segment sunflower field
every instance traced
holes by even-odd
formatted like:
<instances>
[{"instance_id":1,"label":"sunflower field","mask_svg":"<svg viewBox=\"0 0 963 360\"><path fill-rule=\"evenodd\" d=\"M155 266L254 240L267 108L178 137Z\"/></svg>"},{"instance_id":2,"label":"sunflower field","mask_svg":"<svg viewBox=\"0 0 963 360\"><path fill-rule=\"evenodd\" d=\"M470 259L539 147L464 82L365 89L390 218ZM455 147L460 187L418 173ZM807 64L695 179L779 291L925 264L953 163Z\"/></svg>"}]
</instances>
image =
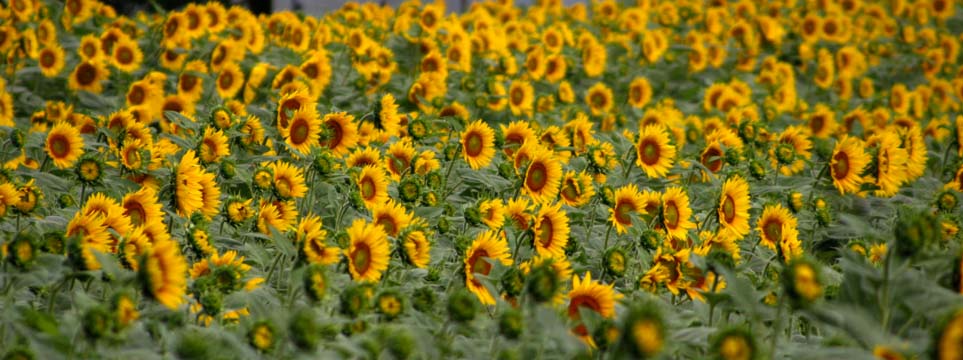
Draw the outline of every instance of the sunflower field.
<instances>
[{"instance_id":1,"label":"sunflower field","mask_svg":"<svg viewBox=\"0 0 963 360\"><path fill-rule=\"evenodd\" d=\"M443 1L410 0L396 7L352 3L318 17L288 11L260 15L216 2L124 15L94 0L6 0L0 7L0 351L2 359L114 358L474 358L963 359L963 235L959 234L963 185L963 2L952 0L595 0L569 5L553 0L517 7L512 0L479 1L460 14L447 11Z\"/></svg>"}]
</instances>

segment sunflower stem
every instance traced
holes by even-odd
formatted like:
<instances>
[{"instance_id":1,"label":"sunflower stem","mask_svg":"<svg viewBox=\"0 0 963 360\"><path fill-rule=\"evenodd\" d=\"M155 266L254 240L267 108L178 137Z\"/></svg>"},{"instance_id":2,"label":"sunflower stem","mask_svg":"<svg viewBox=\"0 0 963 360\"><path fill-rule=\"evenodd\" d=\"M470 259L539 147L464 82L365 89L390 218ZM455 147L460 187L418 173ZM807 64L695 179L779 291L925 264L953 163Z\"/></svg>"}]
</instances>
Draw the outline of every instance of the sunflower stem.
<instances>
[{"instance_id":1,"label":"sunflower stem","mask_svg":"<svg viewBox=\"0 0 963 360\"><path fill-rule=\"evenodd\" d=\"M713 326L713 321L715 305L715 301L710 301L709 308L709 313L708 324L710 327ZM714 293L717 291L717 287L719 282L719 275L715 274L713 281L713 284L711 288L711 292Z\"/></svg>"},{"instance_id":2,"label":"sunflower stem","mask_svg":"<svg viewBox=\"0 0 963 360\"><path fill-rule=\"evenodd\" d=\"M782 329L782 315L784 306L785 298L784 294L780 295L780 299L777 303L777 311L774 324L772 331L770 342L770 349L771 353L769 358L775 358L776 351L776 347L778 343L778 339L781 335Z\"/></svg>"},{"instance_id":3,"label":"sunflower stem","mask_svg":"<svg viewBox=\"0 0 963 360\"><path fill-rule=\"evenodd\" d=\"M889 306L889 288L891 267L892 247L888 247L885 256L883 268L883 281L881 287L881 294L880 303L882 314L882 327L885 331L888 327L891 314Z\"/></svg>"},{"instance_id":4,"label":"sunflower stem","mask_svg":"<svg viewBox=\"0 0 963 360\"><path fill-rule=\"evenodd\" d=\"M604 253L608 248L608 243L611 232L613 228L612 224L610 223L606 232L606 234L602 251Z\"/></svg>"},{"instance_id":5,"label":"sunflower stem","mask_svg":"<svg viewBox=\"0 0 963 360\"><path fill-rule=\"evenodd\" d=\"M265 280L266 283L270 283L272 279L273 274L276 268L280 261L284 256L283 254L278 254L278 255L275 259L275 260L272 264L268 273Z\"/></svg>"}]
</instances>

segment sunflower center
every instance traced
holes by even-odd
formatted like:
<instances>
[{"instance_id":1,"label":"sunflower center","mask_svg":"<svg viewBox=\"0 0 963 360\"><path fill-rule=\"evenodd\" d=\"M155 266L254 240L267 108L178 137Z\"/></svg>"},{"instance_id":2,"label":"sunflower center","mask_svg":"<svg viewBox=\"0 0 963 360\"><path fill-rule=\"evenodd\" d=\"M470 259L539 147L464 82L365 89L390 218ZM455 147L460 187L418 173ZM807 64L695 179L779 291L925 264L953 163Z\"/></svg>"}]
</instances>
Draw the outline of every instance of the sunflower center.
<instances>
[{"instance_id":1,"label":"sunflower center","mask_svg":"<svg viewBox=\"0 0 963 360\"><path fill-rule=\"evenodd\" d=\"M341 126L338 122L333 120L326 121L326 125L330 130L331 134L330 138L325 141L329 148L333 148L337 147L341 143L343 135L343 130Z\"/></svg>"},{"instance_id":2,"label":"sunflower center","mask_svg":"<svg viewBox=\"0 0 963 360\"><path fill-rule=\"evenodd\" d=\"M818 133L822 131L825 126L826 121L825 120L824 115L817 115L812 117L812 119L810 123L810 127L813 133Z\"/></svg>"},{"instance_id":3,"label":"sunflower center","mask_svg":"<svg viewBox=\"0 0 963 360\"><path fill-rule=\"evenodd\" d=\"M524 100L525 96L524 92L521 88L516 88L511 91L511 96L512 104L518 106L516 105L521 105Z\"/></svg>"},{"instance_id":4,"label":"sunflower center","mask_svg":"<svg viewBox=\"0 0 963 360\"><path fill-rule=\"evenodd\" d=\"M301 145L307 140L309 132L309 124L303 119L296 119L292 122L290 132L290 138L291 142L295 145Z\"/></svg>"},{"instance_id":5,"label":"sunflower center","mask_svg":"<svg viewBox=\"0 0 963 360\"><path fill-rule=\"evenodd\" d=\"M640 87L639 86L635 86L630 88L630 94L629 96L633 103L640 103L642 100L642 91Z\"/></svg>"},{"instance_id":6,"label":"sunflower center","mask_svg":"<svg viewBox=\"0 0 963 360\"><path fill-rule=\"evenodd\" d=\"M616 221L622 224L627 225L631 225L630 213L636 211L634 206L628 202L621 202L616 205L614 213Z\"/></svg>"},{"instance_id":7,"label":"sunflower center","mask_svg":"<svg viewBox=\"0 0 963 360\"><path fill-rule=\"evenodd\" d=\"M471 266L472 273L479 273L487 276L492 270L492 265L487 259L489 256L488 252L484 250L479 250L474 253L469 262Z\"/></svg>"},{"instance_id":8,"label":"sunflower center","mask_svg":"<svg viewBox=\"0 0 963 360\"><path fill-rule=\"evenodd\" d=\"M600 93L594 93L591 98L592 106L597 108L601 108L605 106L607 102L607 100L604 94Z\"/></svg>"},{"instance_id":9,"label":"sunflower center","mask_svg":"<svg viewBox=\"0 0 963 360\"><path fill-rule=\"evenodd\" d=\"M544 217L539 227L538 239L541 245L546 248L550 246L554 237L554 225L551 219L547 217Z\"/></svg>"},{"instance_id":10,"label":"sunflower center","mask_svg":"<svg viewBox=\"0 0 963 360\"><path fill-rule=\"evenodd\" d=\"M726 196L721 205L722 214L725 222L730 224L734 221L736 216L734 198L730 195L726 195Z\"/></svg>"},{"instance_id":11,"label":"sunflower center","mask_svg":"<svg viewBox=\"0 0 963 360\"><path fill-rule=\"evenodd\" d=\"M120 47L117 51L117 59L119 63L124 64L132 64L134 57L133 51L126 47Z\"/></svg>"},{"instance_id":12,"label":"sunflower center","mask_svg":"<svg viewBox=\"0 0 963 360\"><path fill-rule=\"evenodd\" d=\"M125 206L125 214L130 218L131 222L134 226L138 226L144 223L146 219L146 212L142 205L138 203L132 203Z\"/></svg>"},{"instance_id":13,"label":"sunflower center","mask_svg":"<svg viewBox=\"0 0 963 360\"><path fill-rule=\"evenodd\" d=\"M771 241L776 242L781 240L782 234L782 222L775 220L771 220L764 225L763 230L765 236Z\"/></svg>"},{"instance_id":14,"label":"sunflower center","mask_svg":"<svg viewBox=\"0 0 963 360\"><path fill-rule=\"evenodd\" d=\"M389 216L380 216L376 223L382 226L386 233L392 236L396 235L397 231L397 227L395 223L394 219Z\"/></svg>"},{"instance_id":15,"label":"sunflower center","mask_svg":"<svg viewBox=\"0 0 963 360\"><path fill-rule=\"evenodd\" d=\"M483 140L480 134L473 132L468 134L465 144L465 153L471 157L475 157L481 154L484 148Z\"/></svg>"},{"instance_id":16,"label":"sunflower center","mask_svg":"<svg viewBox=\"0 0 963 360\"><path fill-rule=\"evenodd\" d=\"M701 160L702 164L706 166L711 172L718 172L723 167L723 163L722 158L724 154L721 149L717 146L711 146L703 152Z\"/></svg>"},{"instance_id":17,"label":"sunflower center","mask_svg":"<svg viewBox=\"0 0 963 360\"><path fill-rule=\"evenodd\" d=\"M534 162L529 168L525 182L528 189L535 192L539 191L547 185L547 169L545 164L541 162Z\"/></svg>"},{"instance_id":18,"label":"sunflower center","mask_svg":"<svg viewBox=\"0 0 963 360\"><path fill-rule=\"evenodd\" d=\"M366 273L370 265L370 249L368 245L363 243L358 243L360 244L356 244L356 249L351 255L352 260L357 273L362 274Z\"/></svg>"},{"instance_id":19,"label":"sunflower center","mask_svg":"<svg viewBox=\"0 0 963 360\"><path fill-rule=\"evenodd\" d=\"M233 74L229 72L223 72L219 78L219 85L221 89L228 89L232 87L234 79Z\"/></svg>"},{"instance_id":20,"label":"sunflower center","mask_svg":"<svg viewBox=\"0 0 963 360\"><path fill-rule=\"evenodd\" d=\"M310 78L316 78L319 73L319 72L317 64L310 64L310 65L303 68L302 69L303 72Z\"/></svg>"},{"instance_id":21,"label":"sunflower center","mask_svg":"<svg viewBox=\"0 0 963 360\"><path fill-rule=\"evenodd\" d=\"M677 206L674 202L669 202L671 203L666 204L663 210L663 214L665 225L671 229L677 228L679 221L679 210Z\"/></svg>"},{"instance_id":22,"label":"sunflower center","mask_svg":"<svg viewBox=\"0 0 963 360\"><path fill-rule=\"evenodd\" d=\"M567 312L570 318L576 320L580 320L579 308L582 307L588 308L598 313L601 313L601 306L597 300L593 297L588 295L580 295L571 299Z\"/></svg>"},{"instance_id":23,"label":"sunflower center","mask_svg":"<svg viewBox=\"0 0 963 360\"><path fill-rule=\"evenodd\" d=\"M56 56L51 52L44 52L41 57L40 60L40 65L45 68L52 67L56 61Z\"/></svg>"},{"instance_id":24,"label":"sunflower center","mask_svg":"<svg viewBox=\"0 0 963 360\"><path fill-rule=\"evenodd\" d=\"M182 74L180 77L180 87L182 91L189 92L195 88L198 83L198 79L194 76L189 74Z\"/></svg>"},{"instance_id":25,"label":"sunflower center","mask_svg":"<svg viewBox=\"0 0 963 360\"><path fill-rule=\"evenodd\" d=\"M369 200L373 199L375 195L375 185L373 180L367 177L362 180L360 184L361 194L364 199Z\"/></svg>"},{"instance_id":26,"label":"sunflower center","mask_svg":"<svg viewBox=\"0 0 963 360\"><path fill-rule=\"evenodd\" d=\"M846 153L842 151L833 156L833 161L832 165L833 175L835 179L840 180L844 179L848 176L849 170L849 157Z\"/></svg>"},{"instance_id":27,"label":"sunflower center","mask_svg":"<svg viewBox=\"0 0 963 360\"><path fill-rule=\"evenodd\" d=\"M577 185L573 179L567 179L564 184L561 193L566 200L573 201L577 200L580 195L579 190Z\"/></svg>"},{"instance_id":28,"label":"sunflower center","mask_svg":"<svg viewBox=\"0 0 963 360\"><path fill-rule=\"evenodd\" d=\"M95 81L97 77L97 73L96 69L93 65L86 63L82 63L79 67L77 71L76 79L79 84L84 86L91 85Z\"/></svg>"},{"instance_id":29,"label":"sunflower center","mask_svg":"<svg viewBox=\"0 0 963 360\"><path fill-rule=\"evenodd\" d=\"M145 94L143 89L139 86L132 89L128 95L127 100L133 105L138 105L142 103L145 99Z\"/></svg>"},{"instance_id":30,"label":"sunflower center","mask_svg":"<svg viewBox=\"0 0 963 360\"><path fill-rule=\"evenodd\" d=\"M653 166L658 163L660 156L660 150L658 144L654 140L650 139L643 139L639 147L641 151L639 153L641 159L644 164L649 166Z\"/></svg>"},{"instance_id":31,"label":"sunflower center","mask_svg":"<svg viewBox=\"0 0 963 360\"><path fill-rule=\"evenodd\" d=\"M68 140L65 136L58 134L54 134L49 141L52 154L54 158L62 158L66 157L69 153L70 149L70 144Z\"/></svg>"}]
</instances>

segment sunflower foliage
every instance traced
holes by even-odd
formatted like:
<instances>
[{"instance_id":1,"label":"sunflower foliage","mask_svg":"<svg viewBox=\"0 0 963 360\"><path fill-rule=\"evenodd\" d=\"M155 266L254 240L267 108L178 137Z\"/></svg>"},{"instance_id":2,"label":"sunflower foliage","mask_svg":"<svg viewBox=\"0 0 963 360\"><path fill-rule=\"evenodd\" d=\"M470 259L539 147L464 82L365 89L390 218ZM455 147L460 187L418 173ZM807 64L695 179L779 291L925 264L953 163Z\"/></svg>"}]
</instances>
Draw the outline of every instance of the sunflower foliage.
<instances>
[{"instance_id":1,"label":"sunflower foliage","mask_svg":"<svg viewBox=\"0 0 963 360\"><path fill-rule=\"evenodd\" d=\"M515 7L511 1L480 1L461 13L449 13L442 2L408 1L396 7L352 3L316 17L290 11L259 15L215 2L125 16L94 0L9 0L0 5L0 346L3 358L295 358L873 358L959 358L963 350L963 250L959 233L963 184L963 68L959 67L963 9L954 1L592 1L566 6L556 0Z\"/></svg>"}]
</instances>

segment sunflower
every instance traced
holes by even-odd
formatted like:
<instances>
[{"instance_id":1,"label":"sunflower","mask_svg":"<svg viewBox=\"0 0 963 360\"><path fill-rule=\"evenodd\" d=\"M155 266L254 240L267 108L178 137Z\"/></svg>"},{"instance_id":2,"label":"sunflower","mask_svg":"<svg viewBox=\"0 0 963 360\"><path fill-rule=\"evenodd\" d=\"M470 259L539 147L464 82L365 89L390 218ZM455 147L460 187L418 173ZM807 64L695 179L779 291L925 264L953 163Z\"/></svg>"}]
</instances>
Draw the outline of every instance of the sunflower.
<instances>
[{"instance_id":1,"label":"sunflower","mask_svg":"<svg viewBox=\"0 0 963 360\"><path fill-rule=\"evenodd\" d=\"M688 230L695 228L695 224L690 221L692 211L689 205L689 198L685 190L679 187L670 187L662 194L661 219L667 233L670 237L678 239L686 239Z\"/></svg>"},{"instance_id":2,"label":"sunflower","mask_svg":"<svg viewBox=\"0 0 963 360\"><path fill-rule=\"evenodd\" d=\"M97 214L88 214L84 212L78 211L67 225L65 235L68 237L78 236L82 251L82 260L86 268L90 270L96 270L101 268L100 264L94 255L93 251L105 253L109 251L108 245L110 241L111 235L104 224L104 218Z\"/></svg>"},{"instance_id":3,"label":"sunflower","mask_svg":"<svg viewBox=\"0 0 963 360\"><path fill-rule=\"evenodd\" d=\"M204 132L197 150L201 161L206 164L218 163L222 158L231 154L227 136L224 135L223 131L211 127L207 127Z\"/></svg>"},{"instance_id":4,"label":"sunflower","mask_svg":"<svg viewBox=\"0 0 963 360\"><path fill-rule=\"evenodd\" d=\"M357 127L352 116L344 112L326 114L322 119L324 127L324 136L320 143L321 146L329 148L337 155L342 155L347 154L350 149L357 145L358 140Z\"/></svg>"},{"instance_id":5,"label":"sunflower","mask_svg":"<svg viewBox=\"0 0 963 360\"><path fill-rule=\"evenodd\" d=\"M0 183L0 219L7 215L9 209L16 206L20 199L20 197L16 187L11 183Z\"/></svg>"},{"instance_id":6,"label":"sunflower","mask_svg":"<svg viewBox=\"0 0 963 360\"><path fill-rule=\"evenodd\" d=\"M535 238L535 249L540 254L550 254L556 257L561 258L565 256L565 248L569 239L569 230L568 217L565 211L561 209L561 202L553 206L543 206L535 218L534 228Z\"/></svg>"},{"instance_id":7,"label":"sunflower","mask_svg":"<svg viewBox=\"0 0 963 360\"><path fill-rule=\"evenodd\" d=\"M545 80L554 83L561 81L566 75L568 65L565 58L562 54L549 55L546 61Z\"/></svg>"},{"instance_id":8,"label":"sunflower","mask_svg":"<svg viewBox=\"0 0 963 360\"><path fill-rule=\"evenodd\" d=\"M740 239L749 233L749 211L751 207L749 192L749 186L745 179L738 175L731 177L723 184L718 207L718 219L723 232L736 239Z\"/></svg>"},{"instance_id":9,"label":"sunflower","mask_svg":"<svg viewBox=\"0 0 963 360\"><path fill-rule=\"evenodd\" d=\"M86 60L79 63L71 74L68 80L68 89L76 91L83 90L97 94L101 92L103 88L101 82L109 77L109 72L101 61Z\"/></svg>"},{"instance_id":10,"label":"sunflower","mask_svg":"<svg viewBox=\"0 0 963 360\"><path fill-rule=\"evenodd\" d=\"M585 101L588 105L593 116L600 116L608 113L614 104L612 90L603 83L602 82L598 82L587 90L585 97Z\"/></svg>"},{"instance_id":11,"label":"sunflower","mask_svg":"<svg viewBox=\"0 0 963 360\"><path fill-rule=\"evenodd\" d=\"M221 192L216 180L216 175L213 173L203 172L199 180L201 188L201 194L203 205L199 210L209 219L218 214L221 204L220 198Z\"/></svg>"},{"instance_id":12,"label":"sunflower","mask_svg":"<svg viewBox=\"0 0 963 360\"><path fill-rule=\"evenodd\" d=\"M131 231L132 225L129 218L124 215L124 208L115 200L102 193L97 193L90 196L86 201L80 211L88 215L95 215L103 218L103 226L117 234L126 234ZM116 252L116 247L119 240L113 233L109 237L108 250L111 252Z\"/></svg>"},{"instance_id":13,"label":"sunflower","mask_svg":"<svg viewBox=\"0 0 963 360\"><path fill-rule=\"evenodd\" d=\"M493 129L481 120L477 120L467 126L460 136L460 142L462 146L462 153L465 160L473 170L488 166L491 162L495 154L495 139Z\"/></svg>"},{"instance_id":14,"label":"sunflower","mask_svg":"<svg viewBox=\"0 0 963 360\"><path fill-rule=\"evenodd\" d=\"M70 124L65 121L53 127L48 133L46 141L45 150L55 166L61 169L72 167L74 163L78 160L83 153L84 142L78 130Z\"/></svg>"},{"instance_id":15,"label":"sunflower","mask_svg":"<svg viewBox=\"0 0 963 360\"><path fill-rule=\"evenodd\" d=\"M498 229L502 227L505 221L506 211L505 206L501 199L492 199L483 201L479 205L479 212L481 216L481 221L491 229Z\"/></svg>"},{"instance_id":16,"label":"sunflower","mask_svg":"<svg viewBox=\"0 0 963 360\"><path fill-rule=\"evenodd\" d=\"M645 212L645 205L637 187L635 184L630 183L616 190L614 196L614 205L609 209L610 219L618 234L623 234L627 232L628 228L633 225L632 218L632 213L638 213Z\"/></svg>"},{"instance_id":17,"label":"sunflower","mask_svg":"<svg viewBox=\"0 0 963 360\"><path fill-rule=\"evenodd\" d=\"M345 255L348 259L348 269L354 281L371 282L376 282L381 279L382 273L388 268L390 257L390 250L387 236L382 227L372 223L368 223L360 219L356 219L347 231L349 239L349 248L345 250Z\"/></svg>"},{"instance_id":18,"label":"sunflower","mask_svg":"<svg viewBox=\"0 0 963 360\"><path fill-rule=\"evenodd\" d=\"M413 217L404 206L389 198L385 203L375 205L371 208L372 214L372 222L377 225L381 226L387 235L395 237L412 223Z\"/></svg>"},{"instance_id":19,"label":"sunflower","mask_svg":"<svg viewBox=\"0 0 963 360\"><path fill-rule=\"evenodd\" d=\"M595 194L595 190L591 175L583 171L577 174L573 171L568 171L562 180L560 190L561 200L567 205L577 207L587 204Z\"/></svg>"},{"instance_id":20,"label":"sunflower","mask_svg":"<svg viewBox=\"0 0 963 360\"><path fill-rule=\"evenodd\" d=\"M416 230L410 232L403 236L403 245L405 252L405 259L412 265L419 268L427 268L430 262L431 242L423 230Z\"/></svg>"},{"instance_id":21,"label":"sunflower","mask_svg":"<svg viewBox=\"0 0 963 360\"><path fill-rule=\"evenodd\" d=\"M143 60L143 54L137 42L128 38L123 38L114 43L110 59L111 65L124 72L131 73L140 68L141 63Z\"/></svg>"},{"instance_id":22,"label":"sunflower","mask_svg":"<svg viewBox=\"0 0 963 360\"><path fill-rule=\"evenodd\" d=\"M256 224L258 231L265 235L271 236L272 232L271 229L273 228L279 231L286 229L286 223L282 215L281 211L276 204L268 201L262 201L259 205Z\"/></svg>"},{"instance_id":23,"label":"sunflower","mask_svg":"<svg viewBox=\"0 0 963 360\"><path fill-rule=\"evenodd\" d=\"M378 148L368 146L364 148L358 148L349 155L345 161L345 165L350 168L355 167L376 166L382 164L381 154Z\"/></svg>"},{"instance_id":24,"label":"sunflower","mask_svg":"<svg viewBox=\"0 0 963 360\"><path fill-rule=\"evenodd\" d=\"M183 156L176 168L175 175L175 201L178 211L182 215L187 215L203 207L204 203L203 196L203 187L200 182L204 172L200 166L194 150L188 150Z\"/></svg>"},{"instance_id":25,"label":"sunflower","mask_svg":"<svg viewBox=\"0 0 963 360\"><path fill-rule=\"evenodd\" d=\"M791 214L789 210L778 204L766 206L757 223L757 231L759 232L762 244L775 251L779 248L783 253L783 257L791 257L792 251L787 253L786 250L791 250L798 247L798 220Z\"/></svg>"},{"instance_id":26,"label":"sunflower","mask_svg":"<svg viewBox=\"0 0 963 360\"><path fill-rule=\"evenodd\" d=\"M410 173L410 169L412 168L412 164L415 159L415 149L410 139L405 138L399 141L395 141L390 145L384 158L385 167L389 172L393 180L400 181L403 174Z\"/></svg>"},{"instance_id":27,"label":"sunflower","mask_svg":"<svg viewBox=\"0 0 963 360\"><path fill-rule=\"evenodd\" d=\"M502 151L508 156L514 158L514 152L518 150L519 147L531 140L537 140L536 132L527 121L513 121L506 126L504 125L500 125L504 145Z\"/></svg>"},{"instance_id":28,"label":"sunflower","mask_svg":"<svg viewBox=\"0 0 963 360\"><path fill-rule=\"evenodd\" d=\"M131 224L136 227L141 227L152 221L162 221L164 217L163 208L159 201L155 190L148 187L143 187L139 190L125 195L121 202L121 206L124 208L123 215L130 219Z\"/></svg>"},{"instance_id":29,"label":"sunflower","mask_svg":"<svg viewBox=\"0 0 963 360\"><path fill-rule=\"evenodd\" d=\"M216 80L217 92L222 99L230 99L234 97L242 87L244 82L244 75L237 63L229 62L221 68Z\"/></svg>"},{"instance_id":30,"label":"sunflower","mask_svg":"<svg viewBox=\"0 0 963 360\"><path fill-rule=\"evenodd\" d=\"M544 266L548 266L555 278L555 283L559 285L554 288L556 292L551 298L553 304L558 305L562 304L565 300L565 287L561 285L571 278L572 272L571 263L564 257L559 258L548 254L537 254L534 258L519 265L519 269L526 275L530 275L532 271Z\"/></svg>"},{"instance_id":31,"label":"sunflower","mask_svg":"<svg viewBox=\"0 0 963 360\"><path fill-rule=\"evenodd\" d=\"M370 209L377 205L385 203L389 198L387 191L388 184L387 177L382 168L378 166L364 166L358 176L357 182L360 195L366 207Z\"/></svg>"},{"instance_id":32,"label":"sunflower","mask_svg":"<svg viewBox=\"0 0 963 360\"><path fill-rule=\"evenodd\" d=\"M607 319L614 318L615 314L615 302L624 296L613 289L613 285L605 285L599 282L592 280L591 272L586 272L581 280L577 274L572 277L572 289L568 292L569 304L567 307L567 316L578 324L572 329L573 333L594 348L594 341L588 332L587 328L581 322L581 309L590 310Z\"/></svg>"},{"instance_id":33,"label":"sunflower","mask_svg":"<svg viewBox=\"0 0 963 360\"><path fill-rule=\"evenodd\" d=\"M771 145L769 152L772 166L779 169L780 173L786 176L791 176L803 170L811 156L812 142L806 129L799 126L790 126L777 136L776 143ZM791 150L791 155L787 163L780 165L779 157L777 152L781 148L785 148Z\"/></svg>"},{"instance_id":34,"label":"sunflower","mask_svg":"<svg viewBox=\"0 0 963 360\"><path fill-rule=\"evenodd\" d=\"M204 79L207 72L207 65L203 62L199 60L194 60L187 63L183 70L178 76L177 92L186 98L193 100L197 100L201 98L204 90Z\"/></svg>"},{"instance_id":35,"label":"sunflower","mask_svg":"<svg viewBox=\"0 0 963 360\"><path fill-rule=\"evenodd\" d=\"M496 261L505 266L512 265L512 261L508 244L503 232L491 230L488 230L478 235L473 242L465 254L464 261L465 267L466 285L470 291L476 295L481 303L487 305L495 305L495 299L484 284L480 280L476 278L476 274L480 274L486 276L490 274L493 267L493 262Z\"/></svg>"},{"instance_id":36,"label":"sunflower","mask_svg":"<svg viewBox=\"0 0 963 360\"><path fill-rule=\"evenodd\" d=\"M299 198L304 197L308 189L305 183L305 178L301 169L282 160L278 160L269 165L274 175L273 183L276 194L283 199Z\"/></svg>"},{"instance_id":37,"label":"sunflower","mask_svg":"<svg viewBox=\"0 0 963 360\"><path fill-rule=\"evenodd\" d=\"M642 108L651 100L653 93L651 86L647 78L641 77L637 77L631 82L629 86L628 101L631 106L635 108Z\"/></svg>"},{"instance_id":38,"label":"sunflower","mask_svg":"<svg viewBox=\"0 0 963 360\"><path fill-rule=\"evenodd\" d=\"M865 153L863 142L857 138L844 135L836 144L830 163L830 168L834 186L839 190L841 194L852 193L858 193L863 180L861 174L871 161L870 155Z\"/></svg>"},{"instance_id":39,"label":"sunflower","mask_svg":"<svg viewBox=\"0 0 963 360\"><path fill-rule=\"evenodd\" d=\"M57 44L53 44L43 48L39 53L37 58L38 64L43 75L49 78L57 76L61 71L65 65L65 57L63 49Z\"/></svg>"},{"instance_id":40,"label":"sunflower","mask_svg":"<svg viewBox=\"0 0 963 360\"><path fill-rule=\"evenodd\" d=\"M124 237L119 244L118 249L118 256L124 266L134 271L139 271L140 267L139 258L145 253L151 249L152 245L150 238L146 236L141 228L135 228Z\"/></svg>"},{"instance_id":41,"label":"sunflower","mask_svg":"<svg viewBox=\"0 0 963 360\"><path fill-rule=\"evenodd\" d=\"M888 197L894 195L898 192L900 187L906 180L906 169L909 156L906 150L900 147L900 140L897 134L890 132L881 132L870 137L866 142L875 145L876 151L874 173L868 178L874 182L878 188L875 192L875 196Z\"/></svg>"},{"instance_id":42,"label":"sunflower","mask_svg":"<svg viewBox=\"0 0 963 360\"><path fill-rule=\"evenodd\" d=\"M153 244L151 248L147 250L144 256L140 273L144 286L145 292L153 298L170 309L175 309L183 303L185 299L187 266L185 259L179 250L179 245L173 241L165 241Z\"/></svg>"},{"instance_id":43,"label":"sunflower","mask_svg":"<svg viewBox=\"0 0 963 360\"><path fill-rule=\"evenodd\" d=\"M636 148L636 164L642 168L648 177L655 178L664 177L672 167L676 156L676 147L670 144L670 138L664 127L659 125L649 125L640 130L637 141Z\"/></svg>"},{"instance_id":44,"label":"sunflower","mask_svg":"<svg viewBox=\"0 0 963 360\"><path fill-rule=\"evenodd\" d=\"M319 141L322 128L322 123L314 109L302 108L294 111L294 113L287 128L282 128L281 131L286 143L292 148L303 154L309 154L312 147L319 145Z\"/></svg>"},{"instance_id":45,"label":"sunflower","mask_svg":"<svg viewBox=\"0 0 963 360\"><path fill-rule=\"evenodd\" d=\"M539 149L534 151L525 173L523 184L525 193L536 203L546 203L550 202L557 196L563 175L562 171L561 164L555 157L551 150L543 149Z\"/></svg>"},{"instance_id":46,"label":"sunflower","mask_svg":"<svg viewBox=\"0 0 963 360\"><path fill-rule=\"evenodd\" d=\"M526 81L514 81L510 86L508 93L508 104L513 115L517 116L522 115L530 115L533 109L534 99L534 89L530 83Z\"/></svg>"}]
</instances>

